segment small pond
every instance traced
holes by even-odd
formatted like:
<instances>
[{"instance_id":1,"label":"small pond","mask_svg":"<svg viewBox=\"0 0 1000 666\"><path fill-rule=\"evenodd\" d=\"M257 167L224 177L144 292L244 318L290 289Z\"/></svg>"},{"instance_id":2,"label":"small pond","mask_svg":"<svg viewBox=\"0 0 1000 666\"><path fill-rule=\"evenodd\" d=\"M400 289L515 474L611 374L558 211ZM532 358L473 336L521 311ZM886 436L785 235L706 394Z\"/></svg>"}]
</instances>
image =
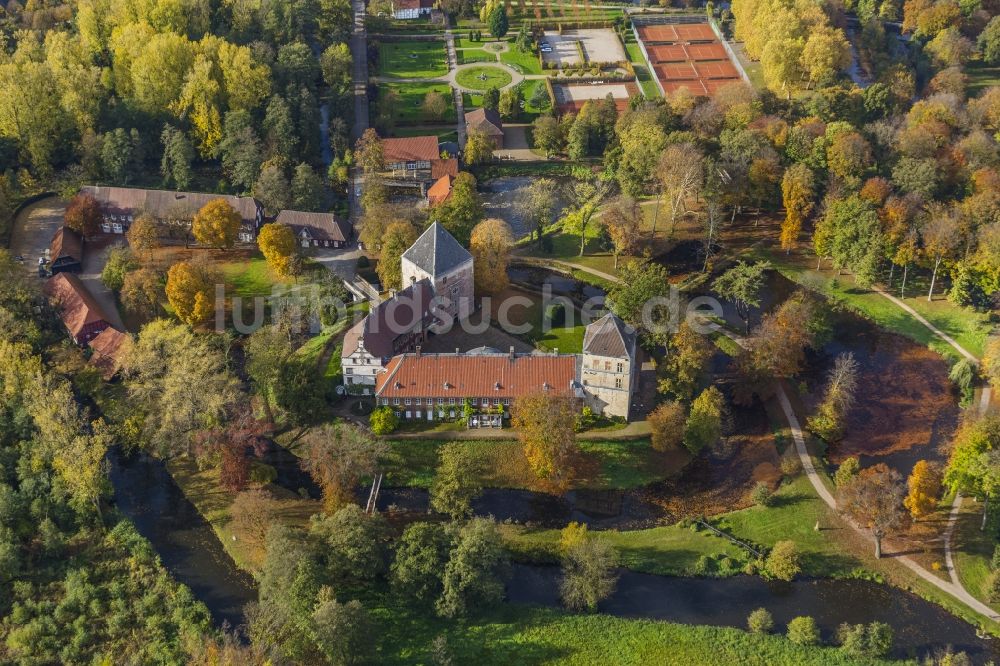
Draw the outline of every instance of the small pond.
<instances>
[{"instance_id":1,"label":"small pond","mask_svg":"<svg viewBox=\"0 0 1000 666\"><path fill-rule=\"evenodd\" d=\"M592 298L603 300L606 294L603 289L578 280L569 275L545 268L522 264L516 264L508 267L508 275L512 283L524 286L534 291L541 291L547 287L555 295L566 296L578 301L582 302Z\"/></svg>"}]
</instances>

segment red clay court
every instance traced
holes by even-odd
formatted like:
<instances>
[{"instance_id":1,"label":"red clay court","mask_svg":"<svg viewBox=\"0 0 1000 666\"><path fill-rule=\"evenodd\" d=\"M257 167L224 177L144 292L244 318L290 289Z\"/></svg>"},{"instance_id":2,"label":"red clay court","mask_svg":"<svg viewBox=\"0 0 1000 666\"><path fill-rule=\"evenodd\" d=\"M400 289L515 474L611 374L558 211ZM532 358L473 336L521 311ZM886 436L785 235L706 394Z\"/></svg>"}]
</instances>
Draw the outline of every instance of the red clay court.
<instances>
[{"instance_id":1,"label":"red clay court","mask_svg":"<svg viewBox=\"0 0 1000 666\"><path fill-rule=\"evenodd\" d=\"M724 85L741 80L740 72L730 60L726 50L707 23L675 23L636 25L636 32L649 58L651 68L664 92L668 94L685 87L697 95L711 95Z\"/></svg>"}]
</instances>

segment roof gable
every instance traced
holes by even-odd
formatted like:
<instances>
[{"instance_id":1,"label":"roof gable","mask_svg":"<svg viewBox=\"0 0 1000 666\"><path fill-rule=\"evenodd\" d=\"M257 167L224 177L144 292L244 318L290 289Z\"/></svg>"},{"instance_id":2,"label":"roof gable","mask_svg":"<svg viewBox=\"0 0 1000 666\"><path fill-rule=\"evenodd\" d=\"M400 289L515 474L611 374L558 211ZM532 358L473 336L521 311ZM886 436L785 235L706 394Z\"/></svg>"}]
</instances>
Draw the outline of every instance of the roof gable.
<instances>
[{"instance_id":1,"label":"roof gable","mask_svg":"<svg viewBox=\"0 0 1000 666\"><path fill-rule=\"evenodd\" d=\"M447 273L472 260L472 256L440 223L434 222L401 257L409 261L419 268L433 277Z\"/></svg>"},{"instance_id":2,"label":"roof gable","mask_svg":"<svg viewBox=\"0 0 1000 666\"><path fill-rule=\"evenodd\" d=\"M503 135L503 126L500 114L494 110L479 108L465 114L465 121L467 126L471 129L482 131L490 135Z\"/></svg>"},{"instance_id":3,"label":"roof gable","mask_svg":"<svg viewBox=\"0 0 1000 666\"><path fill-rule=\"evenodd\" d=\"M63 257L69 257L78 261L82 261L82 256L83 240L79 233L69 227L63 226L56 231L50 247L50 256L53 261L57 260Z\"/></svg>"},{"instance_id":4,"label":"roof gable","mask_svg":"<svg viewBox=\"0 0 1000 666\"><path fill-rule=\"evenodd\" d=\"M361 343L370 355L380 358L387 358L396 353L392 343L399 337L417 326L424 327L431 316L431 303L434 297L433 287L429 280L425 279L411 285L392 298L377 304L364 319L356 324L346 333L343 346L343 356L350 356L356 351Z\"/></svg>"},{"instance_id":5,"label":"roof gable","mask_svg":"<svg viewBox=\"0 0 1000 666\"><path fill-rule=\"evenodd\" d=\"M108 319L101 306L77 276L70 273L59 273L49 279L45 286L46 292L52 297L64 323L75 339L87 325L103 321L107 323Z\"/></svg>"}]
</instances>

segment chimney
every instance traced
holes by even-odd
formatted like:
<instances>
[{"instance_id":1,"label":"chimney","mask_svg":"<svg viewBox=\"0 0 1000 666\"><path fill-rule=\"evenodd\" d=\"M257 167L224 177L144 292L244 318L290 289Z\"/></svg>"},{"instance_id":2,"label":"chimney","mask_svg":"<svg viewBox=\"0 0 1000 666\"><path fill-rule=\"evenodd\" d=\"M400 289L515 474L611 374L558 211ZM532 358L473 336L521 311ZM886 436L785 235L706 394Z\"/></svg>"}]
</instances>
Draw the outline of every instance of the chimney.
<instances>
[{"instance_id":1,"label":"chimney","mask_svg":"<svg viewBox=\"0 0 1000 666\"><path fill-rule=\"evenodd\" d=\"M509 358L512 362L513 361L515 357L515 348L513 345L509 347Z\"/></svg>"},{"instance_id":2,"label":"chimney","mask_svg":"<svg viewBox=\"0 0 1000 666\"><path fill-rule=\"evenodd\" d=\"M456 355L460 354L460 348L456 347L455 349L455 353Z\"/></svg>"},{"instance_id":3,"label":"chimney","mask_svg":"<svg viewBox=\"0 0 1000 666\"><path fill-rule=\"evenodd\" d=\"M420 359L421 353L421 347L422 346L418 345L415 348L415 356Z\"/></svg>"},{"instance_id":4,"label":"chimney","mask_svg":"<svg viewBox=\"0 0 1000 666\"><path fill-rule=\"evenodd\" d=\"M555 349L554 347L554 355L557 356L559 355L559 350L557 346Z\"/></svg>"}]
</instances>

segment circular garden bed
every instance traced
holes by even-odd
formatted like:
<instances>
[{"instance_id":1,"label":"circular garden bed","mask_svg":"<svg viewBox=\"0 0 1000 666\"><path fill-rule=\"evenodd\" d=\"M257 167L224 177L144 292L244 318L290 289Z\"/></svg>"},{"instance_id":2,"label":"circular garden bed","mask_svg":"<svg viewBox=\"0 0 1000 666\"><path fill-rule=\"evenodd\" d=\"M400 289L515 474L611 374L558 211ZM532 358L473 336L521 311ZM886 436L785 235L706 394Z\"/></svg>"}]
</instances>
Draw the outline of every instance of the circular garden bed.
<instances>
[{"instance_id":1,"label":"circular garden bed","mask_svg":"<svg viewBox=\"0 0 1000 666\"><path fill-rule=\"evenodd\" d=\"M456 76L456 83L461 87L466 89L483 91L493 88L500 89L512 83L512 77L510 73L501 67L485 65L459 70Z\"/></svg>"}]
</instances>

